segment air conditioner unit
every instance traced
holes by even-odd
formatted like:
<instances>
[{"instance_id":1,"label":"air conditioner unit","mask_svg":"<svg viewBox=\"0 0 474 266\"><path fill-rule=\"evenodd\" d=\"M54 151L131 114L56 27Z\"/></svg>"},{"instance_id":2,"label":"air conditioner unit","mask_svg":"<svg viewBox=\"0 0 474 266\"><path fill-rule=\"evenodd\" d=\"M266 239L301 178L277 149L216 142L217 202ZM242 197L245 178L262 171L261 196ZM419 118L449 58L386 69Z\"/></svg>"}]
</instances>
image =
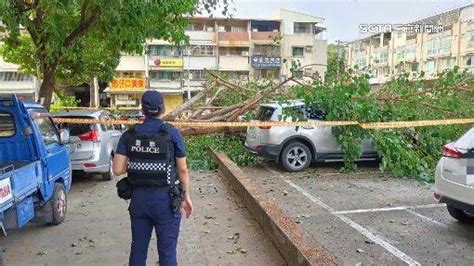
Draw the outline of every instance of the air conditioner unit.
<instances>
[{"instance_id":1,"label":"air conditioner unit","mask_svg":"<svg viewBox=\"0 0 474 266\"><path fill-rule=\"evenodd\" d=\"M208 27L207 30L207 32L214 32L214 28L212 27Z\"/></svg>"},{"instance_id":2,"label":"air conditioner unit","mask_svg":"<svg viewBox=\"0 0 474 266\"><path fill-rule=\"evenodd\" d=\"M219 32L225 32L225 27L223 26L219 26L218 29Z\"/></svg>"},{"instance_id":3,"label":"air conditioner unit","mask_svg":"<svg viewBox=\"0 0 474 266\"><path fill-rule=\"evenodd\" d=\"M249 52L247 51L242 51L242 56L249 56Z\"/></svg>"},{"instance_id":4,"label":"air conditioner unit","mask_svg":"<svg viewBox=\"0 0 474 266\"><path fill-rule=\"evenodd\" d=\"M258 29L254 28L253 27L252 32L258 32Z\"/></svg>"},{"instance_id":5,"label":"air conditioner unit","mask_svg":"<svg viewBox=\"0 0 474 266\"><path fill-rule=\"evenodd\" d=\"M311 52L312 50L312 46L306 46L305 49L306 52Z\"/></svg>"}]
</instances>

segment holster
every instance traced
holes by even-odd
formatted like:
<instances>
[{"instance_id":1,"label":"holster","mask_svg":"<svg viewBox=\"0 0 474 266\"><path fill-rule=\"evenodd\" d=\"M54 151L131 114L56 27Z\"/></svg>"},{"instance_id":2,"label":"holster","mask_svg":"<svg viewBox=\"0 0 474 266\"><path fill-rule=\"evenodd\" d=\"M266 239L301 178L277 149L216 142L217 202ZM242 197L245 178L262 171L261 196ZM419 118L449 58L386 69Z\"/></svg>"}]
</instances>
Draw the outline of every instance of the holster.
<instances>
[{"instance_id":1,"label":"holster","mask_svg":"<svg viewBox=\"0 0 474 266\"><path fill-rule=\"evenodd\" d=\"M125 200L127 200L131 199L132 195L132 185L128 182L128 178L126 177L124 178L123 178L119 181L118 181L116 185L117 189L117 193L119 197Z\"/></svg>"},{"instance_id":2,"label":"holster","mask_svg":"<svg viewBox=\"0 0 474 266\"><path fill-rule=\"evenodd\" d=\"M179 213L180 211L181 204L183 201L185 192L181 184L176 185L170 186L169 194L170 196L170 207L173 213Z\"/></svg>"}]
</instances>

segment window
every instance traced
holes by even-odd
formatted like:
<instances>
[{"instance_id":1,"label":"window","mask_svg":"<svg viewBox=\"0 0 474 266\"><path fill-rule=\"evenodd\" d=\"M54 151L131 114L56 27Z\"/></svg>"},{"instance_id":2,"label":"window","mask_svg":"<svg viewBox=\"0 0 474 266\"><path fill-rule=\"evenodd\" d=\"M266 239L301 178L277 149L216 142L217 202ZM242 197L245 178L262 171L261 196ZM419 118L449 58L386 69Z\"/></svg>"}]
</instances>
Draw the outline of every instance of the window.
<instances>
[{"instance_id":1,"label":"window","mask_svg":"<svg viewBox=\"0 0 474 266\"><path fill-rule=\"evenodd\" d=\"M185 80L188 80L189 73L191 74L190 79L190 80L195 81L201 81L205 80L206 76L206 71L204 70L192 70L188 71L186 69L183 73L183 76Z\"/></svg>"},{"instance_id":2,"label":"window","mask_svg":"<svg viewBox=\"0 0 474 266\"><path fill-rule=\"evenodd\" d=\"M181 72L173 71L151 71L150 74L150 79L153 81L176 81L180 80L181 76Z\"/></svg>"},{"instance_id":3,"label":"window","mask_svg":"<svg viewBox=\"0 0 474 266\"><path fill-rule=\"evenodd\" d=\"M215 54L215 46L206 45L202 45L196 46L197 45L193 46L189 46L186 48L187 54L186 52L187 55L196 56L214 56Z\"/></svg>"},{"instance_id":4,"label":"window","mask_svg":"<svg viewBox=\"0 0 474 266\"><path fill-rule=\"evenodd\" d=\"M411 65L411 71L415 72L419 71L418 70L419 63L414 63L412 64Z\"/></svg>"},{"instance_id":5,"label":"window","mask_svg":"<svg viewBox=\"0 0 474 266\"><path fill-rule=\"evenodd\" d=\"M452 37L450 36L440 36L429 40L426 44L427 54L430 55L442 54L449 53L451 50Z\"/></svg>"},{"instance_id":6,"label":"window","mask_svg":"<svg viewBox=\"0 0 474 266\"><path fill-rule=\"evenodd\" d=\"M388 59L388 51L381 51L383 52L379 52L374 55L374 59L373 60L375 64L383 64L387 63Z\"/></svg>"},{"instance_id":7,"label":"window","mask_svg":"<svg viewBox=\"0 0 474 266\"><path fill-rule=\"evenodd\" d=\"M256 69L255 72L255 78L260 79L278 79L280 74L279 69Z\"/></svg>"},{"instance_id":8,"label":"window","mask_svg":"<svg viewBox=\"0 0 474 266\"><path fill-rule=\"evenodd\" d=\"M223 71L221 72L224 77L229 79L230 80L237 80L248 79L249 76L249 72L245 71Z\"/></svg>"},{"instance_id":9,"label":"window","mask_svg":"<svg viewBox=\"0 0 474 266\"><path fill-rule=\"evenodd\" d=\"M49 117L40 114L36 116L34 120L38 127L42 136L43 142L47 145L54 143L59 143L59 137L57 133L57 131L52 121Z\"/></svg>"},{"instance_id":10,"label":"window","mask_svg":"<svg viewBox=\"0 0 474 266\"><path fill-rule=\"evenodd\" d=\"M270 121L275 110L275 108L266 106L260 106L257 113L256 118L257 120L262 121Z\"/></svg>"},{"instance_id":11,"label":"window","mask_svg":"<svg viewBox=\"0 0 474 266\"><path fill-rule=\"evenodd\" d=\"M21 74L17 72L0 72L0 81L11 82L17 82L28 81L32 81L32 77L31 75Z\"/></svg>"},{"instance_id":12,"label":"window","mask_svg":"<svg viewBox=\"0 0 474 266\"><path fill-rule=\"evenodd\" d=\"M148 55L154 56L169 57L177 57L181 56L181 49L175 46L165 45L149 45L148 48Z\"/></svg>"},{"instance_id":13,"label":"window","mask_svg":"<svg viewBox=\"0 0 474 266\"><path fill-rule=\"evenodd\" d=\"M293 57L303 57L304 55L304 48L302 47L292 47L292 53Z\"/></svg>"},{"instance_id":14,"label":"window","mask_svg":"<svg viewBox=\"0 0 474 266\"><path fill-rule=\"evenodd\" d=\"M365 55L366 54L361 54L363 55L356 55L355 60L355 64L360 67L365 67L366 65L367 59Z\"/></svg>"},{"instance_id":15,"label":"window","mask_svg":"<svg viewBox=\"0 0 474 266\"><path fill-rule=\"evenodd\" d=\"M472 55L467 57L466 56L465 63L466 67L470 68L474 68L474 55Z\"/></svg>"},{"instance_id":16,"label":"window","mask_svg":"<svg viewBox=\"0 0 474 266\"><path fill-rule=\"evenodd\" d=\"M454 67L455 63L455 59L453 58L445 58L441 60L440 63L441 70L452 69Z\"/></svg>"},{"instance_id":17,"label":"window","mask_svg":"<svg viewBox=\"0 0 474 266\"><path fill-rule=\"evenodd\" d=\"M219 55L222 56L248 56L249 49L247 48L249 47L220 47L219 50Z\"/></svg>"},{"instance_id":18,"label":"window","mask_svg":"<svg viewBox=\"0 0 474 266\"><path fill-rule=\"evenodd\" d=\"M271 45L255 45L253 52L254 55L259 55L269 57L279 57L280 55L280 48L279 46Z\"/></svg>"},{"instance_id":19,"label":"window","mask_svg":"<svg viewBox=\"0 0 474 266\"><path fill-rule=\"evenodd\" d=\"M425 72L430 75L434 73L436 69L436 62L434 61L427 61L425 65Z\"/></svg>"},{"instance_id":20,"label":"window","mask_svg":"<svg viewBox=\"0 0 474 266\"><path fill-rule=\"evenodd\" d=\"M384 67L383 69L383 73L384 77L389 77L390 75L390 68L388 67Z\"/></svg>"},{"instance_id":21,"label":"window","mask_svg":"<svg viewBox=\"0 0 474 266\"><path fill-rule=\"evenodd\" d=\"M312 24L307 23L303 23L295 22L294 25L294 33L310 33L312 32L311 28Z\"/></svg>"},{"instance_id":22,"label":"window","mask_svg":"<svg viewBox=\"0 0 474 266\"><path fill-rule=\"evenodd\" d=\"M15 126L14 118L10 113L4 112L0 112L0 137L10 137L16 134Z\"/></svg>"},{"instance_id":23,"label":"window","mask_svg":"<svg viewBox=\"0 0 474 266\"><path fill-rule=\"evenodd\" d=\"M470 31L465 34L465 36L467 43L467 48L474 48L474 29Z\"/></svg>"}]
</instances>

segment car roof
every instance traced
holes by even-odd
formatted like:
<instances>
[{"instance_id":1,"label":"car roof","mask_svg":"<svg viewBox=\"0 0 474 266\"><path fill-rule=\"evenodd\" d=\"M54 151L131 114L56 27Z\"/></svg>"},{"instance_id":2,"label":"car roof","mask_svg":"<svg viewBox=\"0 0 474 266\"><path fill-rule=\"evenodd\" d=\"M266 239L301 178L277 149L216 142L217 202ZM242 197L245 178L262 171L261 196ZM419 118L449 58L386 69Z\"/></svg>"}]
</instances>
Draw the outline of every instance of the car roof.
<instances>
[{"instance_id":1,"label":"car roof","mask_svg":"<svg viewBox=\"0 0 474 266\"><path fill-rule=\"evenodd\" d=\"M276 108L281 108L297 106L301 106L305 105L304 101L297 99L293 100L291 100L282 102L272 101L268 103L266 103L260 104L260 106Z\"/></svg>"},{"instance_id":2,"label":"car roof","mask_svg":"<svg viewBox=\"0 0 474 266\"><path fill-rule=\"evenodd\" d=\"M46 109L42 105L38 103L25 101L24 103L23 101L23 106L24 104L25 108L30 109Z\"/></svg>"},{"instance_id":3,"label":"car roof","mask_svg":"<svg viewBox=\"0 0 474 266\"><path fill-rule=\"evenodd\" d=\"M63 111L56 113L55 113L52 115L56 117L61 116L82 116L98 118L103 114L108 112L101 110L71 110L67 111Z\"/></svg>"}]
</instances>

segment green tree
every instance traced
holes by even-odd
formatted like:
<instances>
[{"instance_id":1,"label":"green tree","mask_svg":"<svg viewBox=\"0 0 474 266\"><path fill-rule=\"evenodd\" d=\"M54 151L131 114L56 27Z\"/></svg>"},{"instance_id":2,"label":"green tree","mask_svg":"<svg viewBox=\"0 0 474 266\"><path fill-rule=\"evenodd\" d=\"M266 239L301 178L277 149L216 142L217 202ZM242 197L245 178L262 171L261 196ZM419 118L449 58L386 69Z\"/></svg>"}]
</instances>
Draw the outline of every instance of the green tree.
<instances>
[{"instance_id":1,"label":"green tree","mask_svg":"<svg viewBox=\"0 0 474 266\"><path fill-rule=\"evenodd\" d=\"M4 24L3 29L7 34L2 52L6 60L20 65L22 71L33 74L42 80L40 87L39 95L45 106L50 107L51 99L57 81L68 81L81 83L90 79L91 75L98 75L104 80L110 79L119 60L120 53L142 53L145 41L149 39L163 39L178 43L187 40L183 30L187 24L188 18L196 12L205 11L211 12L220 8L225 13L228 8L227 0L116 0L112 1L104 0L0 0L0 20Z\"/></svg>"},{"instance_id":2,"label":"green tree","mask_svg":"<svg viewBox=\"0 0 474 266\"><path fill-rule=\"evenodd\" d=\"M345 50L343 46L337 43L335 44L329 44L327 48L327 69L325 77L326 82L329 83L335 82L345 70Z\"/></svg>"}]
</instances>

